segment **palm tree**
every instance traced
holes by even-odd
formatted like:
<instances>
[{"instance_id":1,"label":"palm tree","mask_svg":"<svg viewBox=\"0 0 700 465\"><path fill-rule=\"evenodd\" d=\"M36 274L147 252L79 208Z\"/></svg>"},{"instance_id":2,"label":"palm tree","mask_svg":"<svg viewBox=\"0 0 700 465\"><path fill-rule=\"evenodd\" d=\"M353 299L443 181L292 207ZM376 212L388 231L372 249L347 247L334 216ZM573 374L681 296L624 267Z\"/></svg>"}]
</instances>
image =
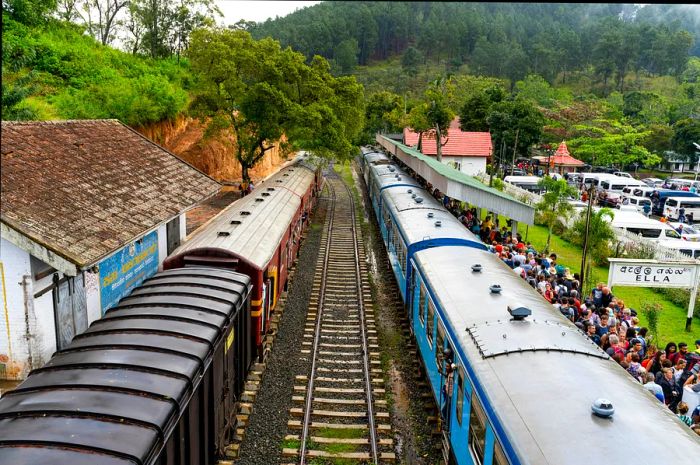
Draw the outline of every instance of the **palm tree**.
<instances>
[{"instance_id":1,"label":"palm tree","mask_svg":"<svg viewBox=\"0 0 700 465\"><path fill-rule=\"evenodd\" d=\"M556 180L547 175L539 181L538 185L543 188L547 192L542 196L542 200L535 205L537 210L548 227L548 233L545 253L549 252L553 228L557 221L571 212L573 208L567 200L577 194L577 190L573 187L568 185L564 179Z\"/></svg>"},{"instance_id":2,"label":"palm tree","mask_svg":"<svg viewBox=\"0 0 700 465\"><path fill-rule=\"evenodd\" d=\"M609 256L610 248L609 244L616 238L615 232L612 228L611 224L614 217L614 211L608 208L602 208L596 212L591 212L588 234L591 254L595 262L600 264L605 257ZM581 217L573 224L574 242L578 244L582 244L585 233L585 212L582 212Z\"/></svg>"}]
</instances>

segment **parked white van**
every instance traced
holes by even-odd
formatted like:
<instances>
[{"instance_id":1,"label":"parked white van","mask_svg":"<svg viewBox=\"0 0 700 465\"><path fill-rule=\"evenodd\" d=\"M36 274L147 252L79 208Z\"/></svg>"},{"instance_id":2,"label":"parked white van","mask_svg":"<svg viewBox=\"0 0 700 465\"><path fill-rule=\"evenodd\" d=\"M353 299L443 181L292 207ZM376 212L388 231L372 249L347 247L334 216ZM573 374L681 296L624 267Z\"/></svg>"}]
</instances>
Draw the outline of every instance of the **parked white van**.
<instances>
[{"instance_id":1,"label":"parked white van","mask_svg":"<svg viewBox=\"0 0 700 465\"><path fill-rule=\"evenodd\" d=\"M625 205L635 207L638 212L643 213L644 211L644 206L647 205L649 206L649 209L651 209L651 199L646 197L628 196L624 196L622 200L622 205L625 206Z\"/></svg>"},{"instance_id":2,"label":"parked white van","mask_svg":"<svg viewBox=\"0 0 700 465\"><path fill-rule=\"evenodd\" d=\"M682 253L686 255L690 258L699 259L700 257L700 242L683 241L673 240L663 240L658 242L658 244L667 248L677 250Z\"/></svg>"},{"instance_id":3,"label":"parked white van","mask_svg":"<svg viewBox=\"0 0 700 465\"><path fill-rule=\"evenodd\" d=\"M677 231L667 224L659 221L651 219L637 212L625 211L615 211L613 219L611 223L613 227L625 230L631 233L639 235L644 238L655 241L670 239L683 240ZM609 217L605 217L607 222Z\"/></svg>"},{"instance_id":4,"label":"parked white van","mask_svg":"<svg viewBox=\"0 0 700 465\"><path fill-rule=\"evenodd\" d=\"M700 221L700 197L670 197L666 199L664 207L665 212L669 215L667 217L672 220L679 220L679 212L682 207L684 211L687 220L688 214L692 215L694 222L696 219Z\"/></svg>"},{"instance_id":5,"label":"parked white van","mask_svg":"<svg viewBox=\"0 0 700 465\"><path fill-rule=\"evenodd\" d=\"M638 187L649 187L644 183L634 179L616 176L612 178L604 178L600 180L599 187L601 190L605 190L611 192L622 193L624 188L633 186Z\"/></svg>"}]
</instances>

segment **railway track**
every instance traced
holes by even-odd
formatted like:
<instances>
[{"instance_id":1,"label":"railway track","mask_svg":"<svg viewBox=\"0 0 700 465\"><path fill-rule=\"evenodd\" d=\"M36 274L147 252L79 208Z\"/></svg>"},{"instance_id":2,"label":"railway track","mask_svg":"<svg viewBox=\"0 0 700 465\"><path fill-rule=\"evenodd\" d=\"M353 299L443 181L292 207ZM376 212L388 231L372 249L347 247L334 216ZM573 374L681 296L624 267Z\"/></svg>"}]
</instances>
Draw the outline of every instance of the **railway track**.
<instances>
[{"instance_id":1,"label":"railway track","mask_svg":"<svg viewBox=\"0 0 700 465\"><path fill-rule=\"evenodd\" d=\"M389 414L380 364L380 358L363 245L359 237L355 207L349 188L332 172L327 178L329 207L317 265L300 356L310 359L311 372L297 375L295 384L294 407L290 409L290 417L283 455L287 459L295 457L300 464L347 463L351 462L373 464L388 463L395 460Z\"/></svg>"}]
</instances>

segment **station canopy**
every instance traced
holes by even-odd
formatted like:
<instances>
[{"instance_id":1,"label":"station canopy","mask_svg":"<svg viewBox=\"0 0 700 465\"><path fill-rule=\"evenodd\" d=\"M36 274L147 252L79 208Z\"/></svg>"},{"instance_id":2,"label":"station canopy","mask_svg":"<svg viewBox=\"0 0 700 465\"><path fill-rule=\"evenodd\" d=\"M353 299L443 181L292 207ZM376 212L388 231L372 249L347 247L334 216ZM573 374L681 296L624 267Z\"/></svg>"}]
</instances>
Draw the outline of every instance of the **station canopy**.
<instances>
[{"instance_id":1,"label":"station canopy","mask_svg":"<svg viewBox=\"0 0 700 465\"><path fill-rule=\"evenodd\" d=\"M378 134L376 138L377 142L386 150L447 196L507 217L513 220L530 225L534 225L534 208L498 190L485 185L475 178L457 170L392 139Z\"/></svg>"}]
</instances>

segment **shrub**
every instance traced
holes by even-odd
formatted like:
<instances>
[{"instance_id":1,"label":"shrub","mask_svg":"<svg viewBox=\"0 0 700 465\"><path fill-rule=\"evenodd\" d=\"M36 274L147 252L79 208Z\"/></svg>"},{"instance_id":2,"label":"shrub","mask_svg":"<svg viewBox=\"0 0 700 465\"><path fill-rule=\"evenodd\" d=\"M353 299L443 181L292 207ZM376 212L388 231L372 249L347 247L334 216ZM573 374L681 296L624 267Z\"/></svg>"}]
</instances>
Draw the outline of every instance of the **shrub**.
<instances>
[{"instance_id":1,"label":"shrub","mask_svg":"<svg viewBox=\"0 0 700 465\"><path fill-rule=\"evenodd\" d=\"M654 337L654 340L658 340L658 329L659 315L662 309L661 304L654 302L644 302L641 307L641 311L647 320L648 327L650 332Z\"/></svg>"}]
</instances>

